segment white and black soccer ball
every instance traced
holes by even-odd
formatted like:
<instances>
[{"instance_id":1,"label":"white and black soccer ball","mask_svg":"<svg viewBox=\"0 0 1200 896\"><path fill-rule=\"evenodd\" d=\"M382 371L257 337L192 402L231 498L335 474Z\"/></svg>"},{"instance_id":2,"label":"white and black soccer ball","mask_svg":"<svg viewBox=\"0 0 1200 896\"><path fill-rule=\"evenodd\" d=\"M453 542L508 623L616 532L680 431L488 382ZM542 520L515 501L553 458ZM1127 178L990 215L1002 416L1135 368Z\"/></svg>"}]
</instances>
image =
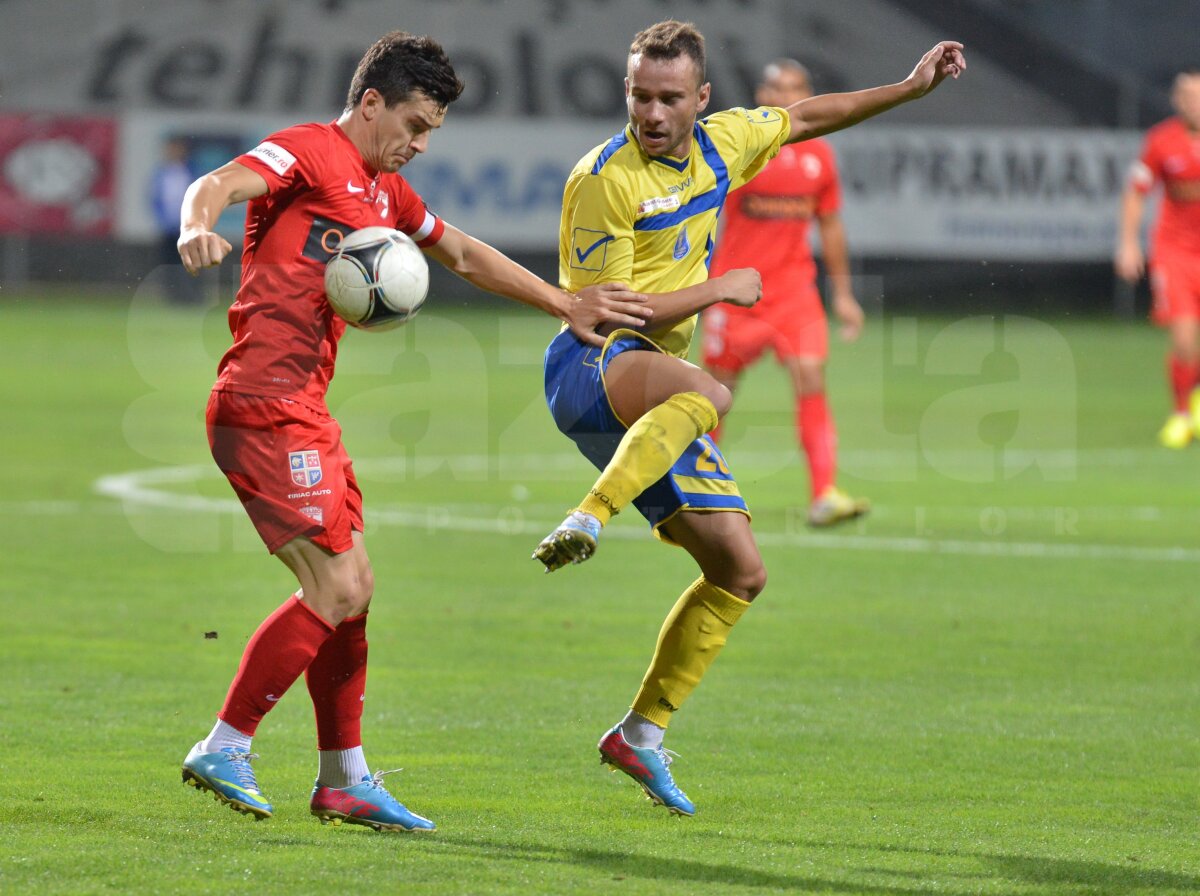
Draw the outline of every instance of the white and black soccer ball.
<instances>
[{"instance_id":1,"label":"white and black soccer ball","mask_svg":"<svg viewBox=\"0 0 1200 896\"><path fill-rule=\"evenodd\" d=\"M387 227L373 226L353 231L342 240L335 255L326 264L324 282L327 299L334 311L352 326L370 330L386 330L400 326L415 316L424 303L428 292L429 272L424 254L407 235Z\"/></svg>"}]
</instances>

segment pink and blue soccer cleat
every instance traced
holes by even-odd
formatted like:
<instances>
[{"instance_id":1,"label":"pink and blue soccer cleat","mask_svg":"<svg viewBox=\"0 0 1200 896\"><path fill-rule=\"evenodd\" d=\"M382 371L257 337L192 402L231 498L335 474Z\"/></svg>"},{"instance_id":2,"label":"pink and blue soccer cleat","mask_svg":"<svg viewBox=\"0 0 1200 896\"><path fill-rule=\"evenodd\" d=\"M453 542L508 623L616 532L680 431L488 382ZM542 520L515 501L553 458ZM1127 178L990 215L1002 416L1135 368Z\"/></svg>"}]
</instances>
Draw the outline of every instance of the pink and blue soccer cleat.
<instances>
[{"instance_id":1,"label":"pink and blue soccer cleat","mask_svg":"<svg viewBox=\"0 0 1200 896\"><path fill-rule=\"evenodd\" d=\"M378 831L403 832L430 832L436 830L436 825L428 819L411 812L385 789L381 783L383 776L392 772L379 771L373 776L364 776L361 783L345 788L331 788L319 784L315 785L310 806L311 812L324 824L339 825L343 823L363 825Z\"/></svg>"},{"instance_id":2,"label":"pink and blue soccer cleat","mask_svg":"<svg viewBox=\"0 0 1200 896\"><path fill-rule=\"evenodd\" d=\"M182 764L182 781L200 790L212 792L217 800L226 804L235 811L254 816L256 820L271 818L274 809L259 789L250 761L258 755L227 747L215 752L201 752L201 743L196 743Z\"/></svg>"},{"instance_id":3,"label":"pink and blue soccer cleat","mask_svg":"<svg viewBox=\"0 0 1200 896\"><path fill-rule=\"evenodd\" d=\"M630 745L625 739L619 725L608 732L598 744L602 764L611 765L613 771L620 770L634 779L653 803L665 806L671 814L691 817L695 814L695 806L675 784L668 768L672 761L671 754L662 748L641 748Z\"/></svg>"}]
</instances>

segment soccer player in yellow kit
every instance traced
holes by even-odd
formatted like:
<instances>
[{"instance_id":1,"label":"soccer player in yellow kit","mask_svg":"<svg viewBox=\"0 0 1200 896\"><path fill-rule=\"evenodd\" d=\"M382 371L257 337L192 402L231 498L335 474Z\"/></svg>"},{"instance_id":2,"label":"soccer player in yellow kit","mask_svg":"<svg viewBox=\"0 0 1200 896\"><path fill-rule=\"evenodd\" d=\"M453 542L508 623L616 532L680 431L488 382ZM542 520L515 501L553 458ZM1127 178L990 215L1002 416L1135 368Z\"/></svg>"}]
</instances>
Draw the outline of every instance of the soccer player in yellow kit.
<instances>
[{"instance_id":1,"label":"soccer player in yellow kit","mask_svg":"<svg viewBox=\"0 0 1200 896\"><path fill-rule=\"evenodd\" d=\"M761 297L761 281L755 269L738 269L708 280L717 220L727 194L753 177L784 144L835 131L922 95L966 68L961 44L947 40L930 49L903 82L856 92L811 97L786 108L731 109L697 120L708 104L711 88L705 79L705 39L693 25L669 20L637 34L627 57L626 97L630 123L624 131L585 155L567 180L560 233L560 284L573 292L587 284L618 281L649 297L654 322L640 331L617 329L600 349L587 345L566 329L551 342L545 358L545 395L557 425L602 473L576 510L538 545L534 555L549 571L590 558L604 523L633 502L661 540L683 547L696 561L702 574L681 596L663 624L653 659L628 714L598 743L602 760L636 779L651 800L680 815L693 815L696 807L674 783L662 741L668 722L699 682L735 624L766 583L766 571L750 528L748 509L718 448L708 435L731 406L731 391L686 359L698 312L720 301L751 306Z\"/></svg>"}]
</instances>

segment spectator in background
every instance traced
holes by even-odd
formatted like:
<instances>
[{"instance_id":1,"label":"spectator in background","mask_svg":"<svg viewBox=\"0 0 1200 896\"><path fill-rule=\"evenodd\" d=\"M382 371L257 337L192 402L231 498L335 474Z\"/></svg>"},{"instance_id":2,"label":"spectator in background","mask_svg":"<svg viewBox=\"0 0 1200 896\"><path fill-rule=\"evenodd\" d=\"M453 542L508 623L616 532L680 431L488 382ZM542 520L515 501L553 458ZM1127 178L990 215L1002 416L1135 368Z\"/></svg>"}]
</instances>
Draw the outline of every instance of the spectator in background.
<instances>
[{"instance_id":1,"label":"spectator in background","mask_svg":"<svg viewBox=\"0 0 1200 896\"><path fill-rule=\"evenodd\" d=\"M1169 448L1184 449L1200 434L1200 234L1200 68L1180 72L1175 79L1171 100L1177 114L1149 129L1140 158L1134 163L1121 205L1115 267L1118 277L1135 284L1146 270L1146 260L1141 247L1139 233L1147 195L1159 184L1162 188L1162 200L1152 235L1149 270L1152 293L1151 321L1169 330L1168 375L1175 409L1158 434L1160 443Z\"/></svg>"},{"instance_id":2,"label":"spectator in background","mask_svg":"<svg viewBox=\"0 0 1200 896\"><path fill-rule=\"evenodd\" d=\"M855 341L861 333L865 316L852 291L844 230L840 214L840 187L833 148L820 138L786 145L752 181L729 195L711 274L715 277L735 268L758 268L763 280L763 299L751 308L722 303L703 312L703 363L710 374L733 392L742 372L770 348L789 374L793 387L797 437L808 463L810 487L809 525L830 526L867 513L869 503L846 494L836 487L836 429L826 400L824 370L828 349L826 314L816 284L817 269L809 239L810 224L816 221L832 295L832 311L840 322L843 341ZM797 61L783 58L765 66L754 98L758 106L788 107L813 95L808 70Z\"/></svg>"},{"instance_id":3,"label":"spectator in background","mask_svg":"<svg viewBox=\"0 0 1200 896\"><path fill-rule=\"evenodd\" d=\"M172 303L189 305L199 303L202 298L201 281L188 275L187 271L180 266L177 245L180 234L180 211L185 193L195 177L188 163L188 145L182 138L172 137L164 143L162 159L153 172L150 185L150 199L158 238L159 262L163 266L162 279L165 298Z\"/></svg>"}]
</instances>

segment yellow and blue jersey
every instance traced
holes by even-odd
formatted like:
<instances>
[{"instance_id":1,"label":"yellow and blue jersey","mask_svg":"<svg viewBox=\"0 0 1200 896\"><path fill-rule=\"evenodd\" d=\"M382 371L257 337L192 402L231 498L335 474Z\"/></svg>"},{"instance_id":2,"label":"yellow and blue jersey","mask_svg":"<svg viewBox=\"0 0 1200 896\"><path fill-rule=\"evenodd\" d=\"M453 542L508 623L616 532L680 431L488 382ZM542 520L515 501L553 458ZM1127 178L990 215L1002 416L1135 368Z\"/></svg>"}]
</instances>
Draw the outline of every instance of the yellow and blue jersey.
<instances>
[{"instance_id":1,"label":"yellow and blue jersey","mask_svg":"<svg viewBox=\"0 0 1200 896\"><path fill-rule=\"evenodd\" d=\"M728 192L752 179L778 151L790 131L788 112L771 106L753 109L736 108L716 113L695 123L691 150L686 158L652 157L643 150L629 127L583 157L573 170L565 187L560 233L560 285L573 293L590 284L621 281L640 293L666 293L706 281L715 243L717 222ZM645 334L670 355L685 357L696 325L694 317L670 327L645 330Z\"/></svg>"}]
</instances>

